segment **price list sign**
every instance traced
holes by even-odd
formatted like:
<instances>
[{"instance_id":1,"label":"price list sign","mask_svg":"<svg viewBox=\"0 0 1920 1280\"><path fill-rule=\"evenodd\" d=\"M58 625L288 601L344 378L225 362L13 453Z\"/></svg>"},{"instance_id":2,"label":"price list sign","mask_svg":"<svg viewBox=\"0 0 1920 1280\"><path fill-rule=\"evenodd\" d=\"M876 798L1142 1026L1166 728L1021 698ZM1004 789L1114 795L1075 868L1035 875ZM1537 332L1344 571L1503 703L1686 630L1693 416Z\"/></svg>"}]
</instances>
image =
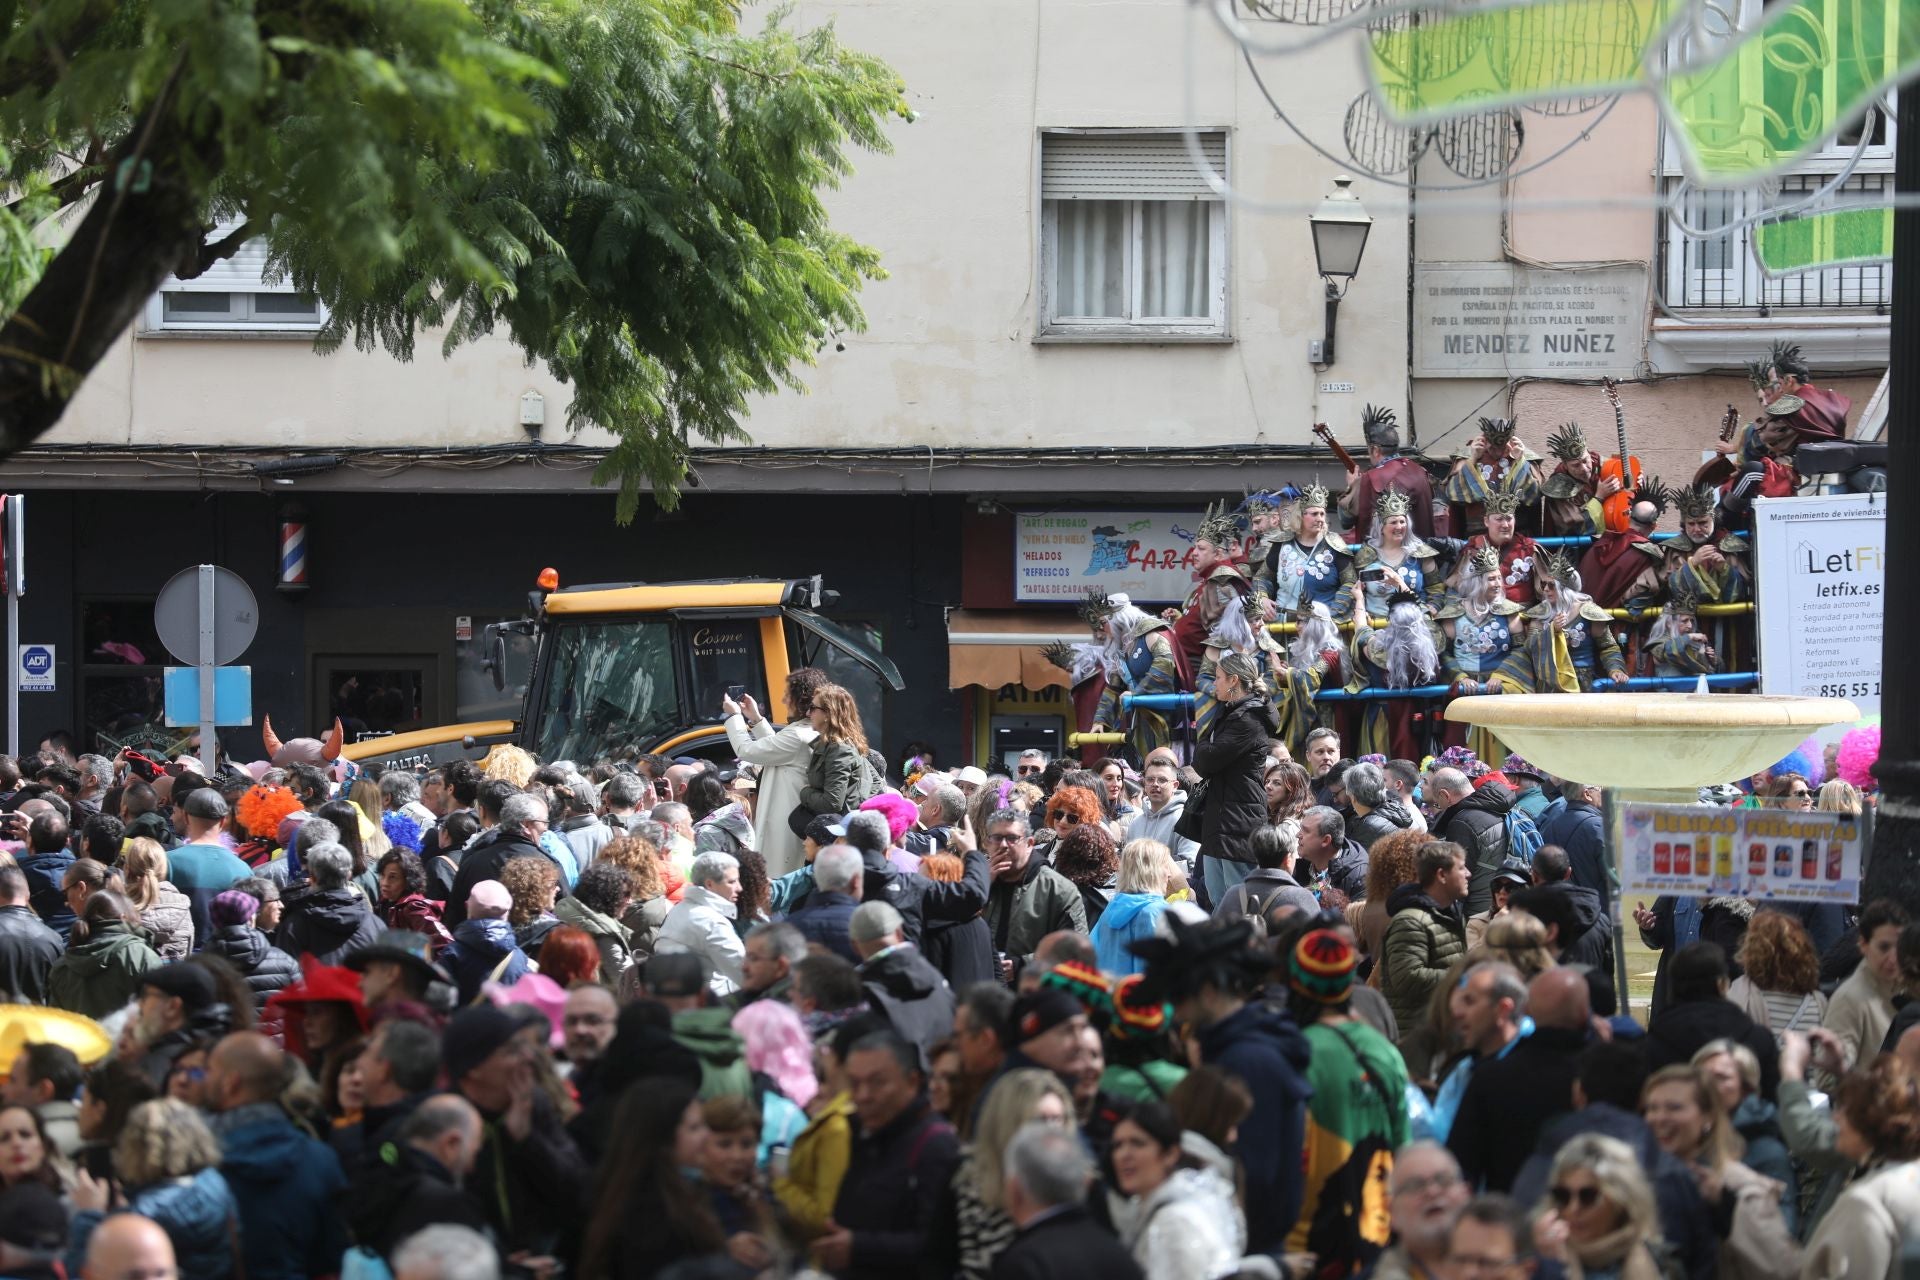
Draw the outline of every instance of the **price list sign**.
<instances>
[{"instance_id":1,"label":"price list sign","mask_svg":"<svg viewBox=\"0 0 1920 1280\"><path fill-rule=\"evenodd\" d=\"M1623 895L1734 895L1757 900L1857 902L1860 885L1864 831L1862 820L1848 815L1810 811L1626 804L1617 805L1615 840Z\"/></svg>"},{"instance_id":2,"label":"price list sign","mask_svg":"<svg viewBox=\"0 0 1920 1280\"><path fill-rule=\"evenodd\" d=\"M1763 693L1849 698L1868 716L1880 710L1886 535L1886 495L1850 494L1757 500L1755 508L1761 689Z\"/></svg>"}]
</instances>

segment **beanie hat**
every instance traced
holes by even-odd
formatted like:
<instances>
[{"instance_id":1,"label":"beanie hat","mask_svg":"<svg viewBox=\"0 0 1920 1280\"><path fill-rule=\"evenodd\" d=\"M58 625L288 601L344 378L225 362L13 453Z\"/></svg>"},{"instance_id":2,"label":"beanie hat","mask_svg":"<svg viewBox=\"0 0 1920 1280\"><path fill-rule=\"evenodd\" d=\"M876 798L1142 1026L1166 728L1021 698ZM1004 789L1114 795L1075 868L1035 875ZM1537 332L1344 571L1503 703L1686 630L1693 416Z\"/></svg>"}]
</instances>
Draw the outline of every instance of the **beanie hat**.
<instances>
[{"instance_id":1,"label":"beanie hat","mask_svg":"<svg viewBox=\"0 0 1920 1280\"><path fill-rule=\"evenodd\" d=\"M1037 990L1018 997L1011 1012L1009 1023L1012 1043L1020 1044L1038 1037L1077 1017L1086 1016L1086 1010L1079 1000L1061 989L1043 986Z\"/></svg>"},{"instance_id":2,"label":"beanie hat","mask_svg":"<svg viewBox=\"0 0 1920 1280\"><path fill-rule=\"evenodd\" d=\"M512 907L511 893L498 880L484 880L475 884L470 893L468 901L468 913L471 917L483 919L490 918L505 919Z\"/></svg>"},{"instance_id":3,"label":"beanie hat","mask_svg":"<svg viewBox=\"0 0 1920 1280\"><path fill-rule=\"evenodd\" d=\"M1165 1034L1172 1021L1172 1009L1168 1003L1146 1001L1141 990L1146 975L1137 973L1120 978L1114 985L1112 993L1113 1021L1108 1031L1116 1040L1127 1041L1150 1040Z\"/></svg>"},{"instance_id":4,"label":"beanie hat","mask_svg":"<svg viewBox=\"0 0 1920 1280\"><path fill-rule=\"evenodd\" d=\"M1104 1028L1111 1014L1110 983L1107 975L1094 967L1073 961L1058 964L1041 977L1041 988L1061 990L1077 1000L1096 1025Z\"/></svg>"},{"instance_id":5,"label":"beanie hat","mask_svg":"<svg viewBox=\"0 0 1920 1280\"><path fill-rule=\"evenodd\" d=\"M1292 991L1312 1001L1327 1004L1338 1004L1349 998L1357 961L1355 950L1342 934L1328 929L1316 929L1305 934L1295 946L1288 965L1289 985Z\"/></svg>"},{"instance_id":6,"label":"beanie hat","mask_svg":"<svg viewBox=\"0 0 1920 1280\"><path fill-rule=\"evenodd\" d=\"M251 925L261 906L260 900L247 892L229 889L215 896L209 906L209 915L215 926Z\"/></svg>"}]
</instances>

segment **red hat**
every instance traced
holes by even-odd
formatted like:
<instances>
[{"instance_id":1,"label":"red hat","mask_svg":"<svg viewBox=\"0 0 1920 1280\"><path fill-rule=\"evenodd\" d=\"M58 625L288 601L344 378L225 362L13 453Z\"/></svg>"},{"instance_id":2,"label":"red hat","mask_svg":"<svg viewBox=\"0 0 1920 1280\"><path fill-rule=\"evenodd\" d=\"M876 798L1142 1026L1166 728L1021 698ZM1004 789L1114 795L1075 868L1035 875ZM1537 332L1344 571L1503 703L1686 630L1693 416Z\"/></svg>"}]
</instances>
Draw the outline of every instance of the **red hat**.
<instances>
[{"instance_id":1,"label":"red hat","mask_svg":"<svg viewBox=\"0 0 1920 1280\"><path fill-rule=\"evenodd\" d=\"M347 1004L356 1019L362 1034L369 1028L370 1018L361 990L361 975L348 968L323 965L308 954L300 958L303 977L268 998L266 1009L269 1019L277 1013L284 1021L286 1049L297 1057L306 1057L304 1022L308 1006L318 1003Z\"/></svg>"}]
</instances>

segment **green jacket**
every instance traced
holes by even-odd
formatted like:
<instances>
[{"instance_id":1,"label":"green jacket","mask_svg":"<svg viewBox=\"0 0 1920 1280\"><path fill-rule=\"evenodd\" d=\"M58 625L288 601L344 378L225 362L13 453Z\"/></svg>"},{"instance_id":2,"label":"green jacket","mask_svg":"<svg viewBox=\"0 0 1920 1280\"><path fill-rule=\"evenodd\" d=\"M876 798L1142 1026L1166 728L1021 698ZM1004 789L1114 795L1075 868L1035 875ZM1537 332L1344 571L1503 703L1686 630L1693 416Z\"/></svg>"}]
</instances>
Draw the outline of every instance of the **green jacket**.
<instances>
[{"instance_id":1,"label":"green jacket","mask_svg":"<svg viewBox=\"0 0 1920 1280\"><path fill-rule=\"evenodd\" d=\"M731 1095L752 1098L755 1092L752 1074L745 1060L743 1038L730 1027L733 1011L720 1005L681 1011L673 1015L673 1036L680 1044L698 1057L702 1068L702 1082L699 1095L702 1100Z\"/></svg>"},{"instance_id":2,"label":"green jacket","mask_svg":"<svg viewBox=\"0 0 1920 1280\"><path fill-rule=\"evenodd\" d=\"M1099 1088L1102 1092L1133 1102L1164 1102L1167 1096L1187 1075L1187 1067L1163 1060L1150 1060L1137 1067L1118 1063L1108 1064L1100 1080Z\"/></svg>"},{"instance_id":3,"label":"green jacket","mask_svg":"<svg viewBox=\"0 0 1920 1280\"><path fill-rule=\"evenodd\" d=\"M1084 903L1079 889L1036 854L1032 856L1018 881L995 881L990 890L986 912L994 948L1023 965L1046 934L1067 929L1084 935L1089 932Z\"/></svg>"},{"instance_id":4,"label":"green jacket","mask_svg":"<svg viewBox=\"0 0 1920 1280\"><path fill-rule=\"evenodd\" d=\"M800 804L814 814L844 814L855 810L879 788L873 786L872 769L863 755L847 742L829 742L823 738L815 738L805 780L800 792Z\"/></svg>"},{"instance_id":5,"label":"green jacket","mask_svg":"<svg viewBox=\"0 0 1920 1280\"><path fill-rule=\"evenodd\" d=\"M1390 919L1382 945L1382 988L1404 1037L1423 1026L1429 1000L1452 966L1466 954L1465 922L1456 904L1454 910L1444 910L1415 884L1402 885L1388 897Z\"/></svg>"},{"instance_id":6,"label":"green jacket","mask_svg":"<svg viewBox=\"0 0 1920 1280\"><path fill-rule=\"evenodd\" d=\"M123 924L106 923L96 927L87 941L73 946L54 964L48 979L48 1004L98 1020L117 1012L140 993L143 975L164 965L161 958L142 937Z\"/></svg>"},{"instance_id":7,"label":"green jacket","mask_svg":"<svg viewBox=\"0 0 1920 1280\"><path fill-rule=\"evenodd\" d=\"M624 924L581 904L577 898L569 896L555 903L554 915L565 924L581 929L593 938L601 957L601 981L611 988L631 964L631 930Z\"/></svg>"}]
</instances>

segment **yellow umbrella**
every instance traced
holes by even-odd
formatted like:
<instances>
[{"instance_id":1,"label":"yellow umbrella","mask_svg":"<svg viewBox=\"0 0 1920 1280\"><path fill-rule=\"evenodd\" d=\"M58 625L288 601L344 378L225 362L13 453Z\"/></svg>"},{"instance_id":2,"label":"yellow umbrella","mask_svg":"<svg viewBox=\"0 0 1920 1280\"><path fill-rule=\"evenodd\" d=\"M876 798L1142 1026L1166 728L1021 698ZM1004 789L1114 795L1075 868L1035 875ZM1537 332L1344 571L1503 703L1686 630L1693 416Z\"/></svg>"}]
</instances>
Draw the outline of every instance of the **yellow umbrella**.
<instances>
[{"instance_id":1,"label":"yellow umbrella","mask_svg":"<svg viewBox=\"0 0 1920 1280\"><path fill-rule=\"evenodd\" d=\"M89 1065L106 1057L112 1051L112 1041L104 1028L92 1019L68 1011L23 1004L0 1004L0 1073L10 1072L12 1064L24 1046L31 1043L58 1044L71 1050L83 1065Z\"/></svg>"}]
</instances>

